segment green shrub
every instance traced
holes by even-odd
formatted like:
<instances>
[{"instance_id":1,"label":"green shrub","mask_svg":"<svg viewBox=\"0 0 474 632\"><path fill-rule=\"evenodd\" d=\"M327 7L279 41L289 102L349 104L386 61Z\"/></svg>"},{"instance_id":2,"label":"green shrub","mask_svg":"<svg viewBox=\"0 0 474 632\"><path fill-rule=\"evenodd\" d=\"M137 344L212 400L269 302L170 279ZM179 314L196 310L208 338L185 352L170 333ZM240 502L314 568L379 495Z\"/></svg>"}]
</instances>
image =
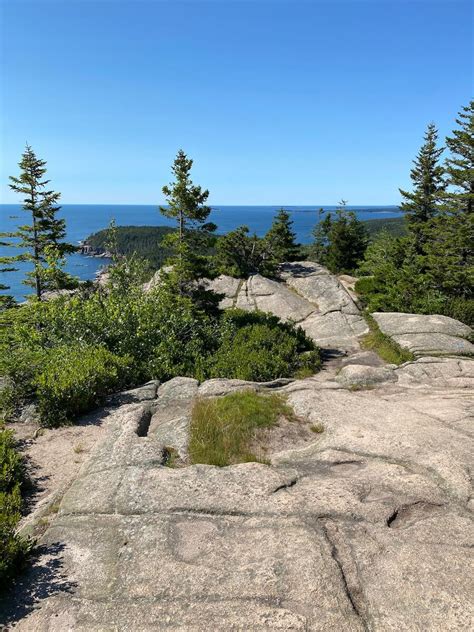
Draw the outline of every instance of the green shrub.
<instances>
[{"instance_id":1,"label":"green shrub","mask_svg":"<svg viewBox=\"0 0 474 632\"><path fill-rule=\"evenodd\" d=\"M15 445L13 435L11 431L0 429L0 492L8 493L12 491L17 484L21 483L24 479L25 473L23 460L20 455L15 449Z\"/></svg>"},{"instance_id":2,"label":"green shrub","mask_svg":"<svg viewBox=\"0 0 474 632\"><path fill-rule=\"evenodd\" d=\"M474 298L469 298L458 297L456 298L447 299L442 306L440 313L460 321L474 328Z\"/></svg>"},{"instance_id":3,"label":"green shrub","mask_svg":"<svg viewBox=\"0 0 474 632\"><path fill-rule=\"evenodd\" d=\"M258 430L276 425L281 415L294 420L294 413L283 397L275 394L269 395L261 395L251 391L243 391L230 394L220 398L206 399L198 399L193 408L190 428L189 455L192 463L201 463L219 466L225 466L235 463L263 460L251 451L250 443Z\"/></svg>"},{"instance_id":4,"label":"green shrub","mask_svg":"<svg viewBox=\"0 0 474 632\"><path fill-rule=\"evenodd\" d=\"M279 377L289 377L302 372L316 372L321 366L320 354L318 350L301 329L288 324L283 324L276 317L256 312L250 313L239 310L231 310L224 316L222 341L212 360L210 372L213 377L234 378L253 381L269 381Z\"/></svg>"},{"instance_id":5,"label":"green shrub","mask_svg":"<svg viewBox=\"0 0 474 632\"><path fill-rule=\"evenodd\" d=\"M53 427L66 423L75 417L103 403L104 396L120 389L127 384L127 372L131 363L131 359L127 357L118 357L103 347L83 346L70 347L64 346L53 349L46 360L41 372L34 380L42 424Z\"/></svg>"},{"instance_id":6,"label":"green shrub","mask_svg":"<svg viewBox=\"0 0 474 632\"><path fill-rule=\"evenodd\" d=\"M21 568L31 545L29 541L19 536L16 532L16 527L20 519L22 506L21 489L24 479L24 468L22 459L15 449L13 437L10 431L0 429L0 589L5 587L7 583Z\"/></svg>"}]
</instances>

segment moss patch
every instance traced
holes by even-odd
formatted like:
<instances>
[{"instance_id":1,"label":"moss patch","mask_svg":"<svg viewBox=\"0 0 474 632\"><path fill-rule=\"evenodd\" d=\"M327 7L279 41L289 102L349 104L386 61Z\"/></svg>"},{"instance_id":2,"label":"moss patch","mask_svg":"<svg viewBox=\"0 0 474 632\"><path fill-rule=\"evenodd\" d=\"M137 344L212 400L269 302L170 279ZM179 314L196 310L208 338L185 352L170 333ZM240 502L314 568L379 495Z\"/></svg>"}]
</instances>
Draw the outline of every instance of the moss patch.
<instances>
[{"instance_id":1,"label":"moss patch","mask_svg":"<svg viewBox=\"0 0 474 632\"><path fill-rule=\"evenodd\" d=\"M364 316L371 331L360 339L360 343L362 348L366 350L370 350L375 352L387 363L399 365L409 361L413 361L416 357L409 351L404 349L389 337L381 332L375 320L370 314L366 313Z\"/></svg>"}]
</instances>

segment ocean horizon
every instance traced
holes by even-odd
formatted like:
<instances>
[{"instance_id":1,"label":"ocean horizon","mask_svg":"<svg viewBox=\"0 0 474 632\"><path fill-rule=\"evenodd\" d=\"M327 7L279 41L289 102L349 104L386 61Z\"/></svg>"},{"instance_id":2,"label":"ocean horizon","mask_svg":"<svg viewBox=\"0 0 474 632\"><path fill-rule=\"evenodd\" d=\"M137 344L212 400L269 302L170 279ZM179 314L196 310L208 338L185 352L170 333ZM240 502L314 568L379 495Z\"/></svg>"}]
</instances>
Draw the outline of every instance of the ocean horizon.
<instances>
[{"instance_id":1,"label":"ocean horizon","mask_svg":"<svg viewBox=\"0 0 474 632\"><path fill-rule=\"evenodd\" d=\"M75 244L86 239L89 235L107 227L113 218L119 226L171 226L174 222L159 213L159 205L63 204L58 215L66 220L68 241ZM305 244L312 242L311 232L317 224L319 208L333 212L339 206L316 205L274 205L270 206L250 205L213 205L209 220L218 226L217 233L225 233L242 225L247 225L252 233L262 237L271 225L275 212L282 208L289 212L293 221L293 228L300 243ZM86 256L76 253L67 258L66 271L84 280L93 279L98 271L104 264L104 260ZM28 218L20 204L0 204L0 232L12 232L20 225L28 222ZM354 211L360 220L394 217L399 217L402 213L396 205L356 205L346 207ZM21 282L29 266L27 262L18 264L19 272L2 273L2 282L11 289L3 292L13 295L17 300L22 300L31 290ZM13 248L0 247L0 257L18 252Z\"/></svg>"}]
</instances>

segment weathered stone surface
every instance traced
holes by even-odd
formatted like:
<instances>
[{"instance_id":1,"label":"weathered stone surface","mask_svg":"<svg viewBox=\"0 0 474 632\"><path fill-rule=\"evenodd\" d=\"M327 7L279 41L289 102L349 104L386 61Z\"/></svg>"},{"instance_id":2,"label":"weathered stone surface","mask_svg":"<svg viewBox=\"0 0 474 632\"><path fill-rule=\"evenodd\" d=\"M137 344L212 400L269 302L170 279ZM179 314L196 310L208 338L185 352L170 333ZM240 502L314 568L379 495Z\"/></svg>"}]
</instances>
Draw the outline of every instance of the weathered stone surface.
<instances>
[{"instance_id":1,"label":"weathered stone surface","mask_svg":"<svg viewBox=\"0 0 474 632\"><path fill-rule=\"evenodd\" d=\"M251 311L257 310L273 313L284 321L292 320L300 325L319 346L331 350L338 349L344 352L359 350L358 337L368 332L368 328L359 311L351 291L324 267L312 262L303 261L284 264L280 266L279 273L281 281L271 280L257 274L249 277L246 281L222 275L211 281L207 281L207 287L225 296L220 303L221 308L235 307Z\"/></svg>"},{"instance_id":2,"label":"weathered stone surface","mask_svg":"<svg viewBox=\"0 0 474 632\"><path fill-rule=\"evenodd\" d=\"M242 282L237 298L233 297L233 303L236 307L250 311L258 310L272 313L284 321L291 320L298 322L302 320L314 311L314 306L281 283L273 280L268 279L260 275L252 275L249 279ZM222 302L220 306L225 306Z\"/></svg>"},{"instance_id":3,"label":"weathered stone surface","mask_svg":"<svg viewBox=\"0 0 474 632\"><path fill-rule=\"evenodd\" d=\"M281 273L287 284L292 287L302 296L317 306L320 313L324 314L329 312L338 311L348 314L359 314L359 310L347 291L339 281L336 276L332 275L327 269L317 264L309 262L295 262L281 265Z\"/></svg>"},{"instance_id":4,"label":"weathered stone surface","mask_svg":"<svg viewBox=\"0 0 474 632\"><path fill-rule=\"evenodd\" d=\"M151 418L148 435L166 448L174 448L182 459L186 459L188 430L191 410L194 398L198 391L198 381L191 378L182 378L178 377L162 384L158 390L158 399L154 408L154 413Z\"/></svg>"},{"instance_id":5,"label":"weathered stone surface","mask_svg":"<svg viewBox=\"0 0 474 632\"><path fill-rule=\"evenodd\" d=\"M457 388L474 389L474 361L466 358L461 358L453 359L449 358L425 357L413 362L407 363L396 369L396 372L400 385L409 386L431 385L435 388Z\"/></svg>"},{"instance_id":6,"label":"weathered stone surface","mask_svg":"<svg viewBox=\"0 0 474 632\"><path fill-rule=\"evenodd\" d=\"M302 329L322 348L332 350L337 350L347 352L353 352L360 349L358 337L368 332L369 330L367 325L361 316L346 314L340 311L335 311L324 314L314 313L305 320L299 323Z\"/></svg>"},{"instance_id":7,"label":"weathered stone surface","mask_svg":"<svg viewBox=\"0 0 474 632\"><path fill-rule=\"evenodd\" d=\"M393 369L385 367L375 367L353 364L342 368L336 379L339 383L345 387L354 388L365 388L377 385L386 382L397 382L397 377Z\"/></svg>"},{"instance_id":8,"label":"weathered stone surface","mask_svg":"<svg viewBox=\"0 0 474 632\"><path fill-rule=\"evenodd\" d=\"M155 399L157 394L157 390L160 384L159 380L152 380L140 387L114 394L107 398L107 403L113 405L146 401L151 401Z\"/></svg>"},{"instance_id":9,"label":"weathered stone surface","mask_svg":"<svg viewBox=\"0 0 474 632\"><path fill-rule=\"evenodd\" d=\"M372 314L382 332L391 337L401 346L408 349L418 356L437 355L474 355L474 345L465 338L472 334L472 329L459 321L442 315L426 315L376 312Z\"/></svg>"},{"instance_id":10,"label":"weathered stone surface","mask_svg":"<svg viewBox=\"0 0 474 632\"><path fill-rule=\"evenodd\" d=\"M19 610L12 599L3 619L21 630L217 630L297 630L314 631L343 630L467 630L472 628L472 556L474 536L469 508L472 503L472 396L467 383L474 380L474 359L426 358L394 368L348 364L338 374L376 379L376 389L355 391L344 389L330 368L311 378L258 385L238 380L211 380L200 385L188 378L178 378L159 386L157 400L122 405L109 413L107 438L98 446L63 499L58 514L42 540L42 554L18 589ZM163 466L164 428L181 427L196 396L216 396L246 387L285 393L297 414L309 423L323 424L325 430L303 447L287 450L283 444L269 455L272 464L248 463L221 468L202 464L174 469ZM378 378L396 374L397 381L378 382Z\"/></svg>"}]
</instances>

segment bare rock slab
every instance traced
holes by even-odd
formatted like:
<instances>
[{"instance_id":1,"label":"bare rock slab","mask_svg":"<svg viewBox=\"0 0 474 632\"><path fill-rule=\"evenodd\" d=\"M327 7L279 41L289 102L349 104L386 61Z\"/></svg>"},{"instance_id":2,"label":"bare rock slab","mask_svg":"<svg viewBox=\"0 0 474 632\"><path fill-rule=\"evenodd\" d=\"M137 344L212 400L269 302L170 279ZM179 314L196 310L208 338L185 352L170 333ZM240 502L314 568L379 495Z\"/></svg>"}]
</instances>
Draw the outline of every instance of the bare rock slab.
<instances>
[{"instance_id":1,"label":"bare rock slab","mask_svg":"<svg viewBox=\"0 0 474 632\"><path fill-rule=\"evenodd\" d=\"M439 355L474 355L474 345L466 339L472 334L472 329L459 321L442 315L426 315L383 312L377 312L372 314L382 332L390 337L401 346L409 350L416 356Z\"/></svg>"}]
</instances>

